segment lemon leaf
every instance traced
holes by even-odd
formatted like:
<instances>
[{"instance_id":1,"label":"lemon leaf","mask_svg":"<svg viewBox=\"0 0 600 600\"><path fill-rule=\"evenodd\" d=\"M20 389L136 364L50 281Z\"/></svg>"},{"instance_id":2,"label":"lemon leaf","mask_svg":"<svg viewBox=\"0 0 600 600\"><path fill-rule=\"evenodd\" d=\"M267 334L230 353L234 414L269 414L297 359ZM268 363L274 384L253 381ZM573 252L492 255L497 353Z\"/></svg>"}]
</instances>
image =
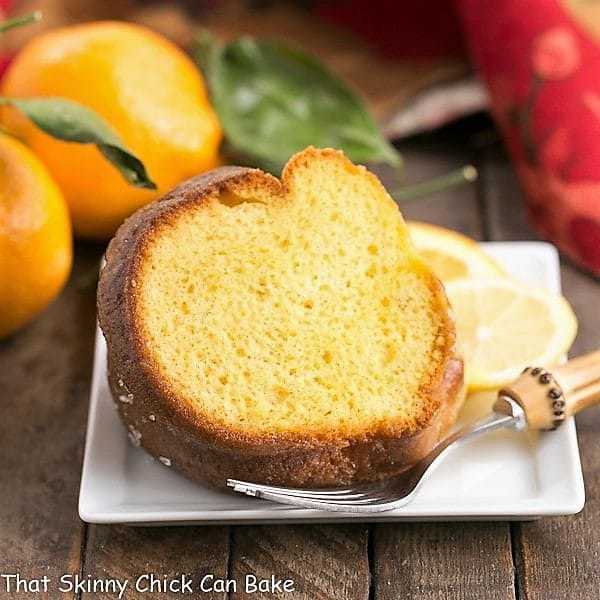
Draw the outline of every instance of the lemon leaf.
<instances>
[{"instance_id":1,"label":"lemon leaf","mask_svg":"<svg viewBox=\"0 0 600 600\"><path fill-rule=\"evenodd\" d=\"M383 162L398 167L402 164L400 154L382 135L375 121L358 96L342 81L315 58L281 42L244 37L222 46L205 33L197 39L196 59L207 79L212 101L225 133L228 145L255 165L277 173L291 156L308 146L340 148L354 162Z\"/></svg>"},{"instance_id":2,"label":"lemon leaf","mask_svg":"<svg viewBox=\"0 0 600 600\"><path fill-rule=\"evenodd\" d=\"M0 104L11 105L19 110L44 132L63 141L86 144L94 144L106 159L115 166L127 182L136 187L151 189L156 189L156 185L149 177L143 162L127 149L117 134L96 112L76 102L62 98L51 97L45 98L10 98L4 97L0 99Z\"/></svg>"},{"instance_id":3,"label":"lemon leaf","mask_svg":"<svg viewBox=\"0 0 600 600\"><path fill-rule=\"evenodd\" d=\"M4 33L12 29L28 25L37 22L41 20L42 15L41 11L34 11L34 12L19 16L0 22L0 34Z\"/></svg>"},{"instance_id":4,"label":"lemon leaf","mask_svg":"<svg viewBox=\"0 0 600 600\"><path fill-rule=\"evenodd\" d=\"M422 182L401 188L392 193L393 197L400 202L405 202L414 200L429 196L438 192L458 186L476 181L479 174L473 165L466 165L461 168L438 177Z\"/></svg>"}]
</instances>

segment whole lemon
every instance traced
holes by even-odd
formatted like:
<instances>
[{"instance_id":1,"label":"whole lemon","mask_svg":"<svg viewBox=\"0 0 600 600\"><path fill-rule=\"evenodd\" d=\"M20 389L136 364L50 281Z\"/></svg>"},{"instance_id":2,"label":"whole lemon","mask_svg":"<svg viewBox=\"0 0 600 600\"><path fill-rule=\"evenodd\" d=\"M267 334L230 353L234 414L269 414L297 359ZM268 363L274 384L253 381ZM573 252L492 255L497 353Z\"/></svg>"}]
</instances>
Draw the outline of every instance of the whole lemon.
<instances>
[{"instance_id":1,"label":"whole lemon","mask_svg":"<svg viewBox=\"0 0 600 600\"><path fill-rule=\"evenodd\" d=\"M72 242L71 227L67 205L60 190L40 160L24 145L10 136L0 134L0 338L10 334L29 321L39 312L59 293L69 274L72 261Z\"/></svg>"},{"instance_id":2,"label":"whole lemon","mask_svg":"<svg viewBox=\"0 0 600 600\"><path fill-rule=\"evenodd\" d=\"M42 132L13 108L2 108L2 121L7 129L26 141L46 165L63 192L69 206L75 231L80 236L98 239L110 237L125 218L141 206L158 197L182 180L213 167L218 163L218 149L222 135L218 120L208 100L202 76L191 60L170 41L146 28L132 24L117 22L95 22L53 30L35 37L20 52L5 75L1 94L14 97L53 96L68 98L93 109L110 124L131 151L143 161L150 177L157 185L157 190L140 189L127 184L116 169L106 161L94 146L59 141Z\"/></svg>"}]
</instances>

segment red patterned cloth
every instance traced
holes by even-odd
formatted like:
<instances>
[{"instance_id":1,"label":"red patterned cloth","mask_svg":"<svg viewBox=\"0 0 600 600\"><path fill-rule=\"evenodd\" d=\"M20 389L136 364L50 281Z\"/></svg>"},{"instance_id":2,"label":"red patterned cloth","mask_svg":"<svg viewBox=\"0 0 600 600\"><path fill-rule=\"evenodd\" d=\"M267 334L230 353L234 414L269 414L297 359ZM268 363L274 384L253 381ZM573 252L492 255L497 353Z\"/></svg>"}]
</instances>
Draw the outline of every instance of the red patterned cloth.
<instances>
[{"instance_id":1,"label":"red patterned cloth","mask_svg":"<svg viewBox=\"0 0 600 600\"><path fill-rule=\"evenodd\" d=\"M423 60L454 56L464 56L464 47L459 24L454 12L452 4L453 0L428 0L424 2L398 2L398 0L347 0L343 1L319 0L315 3L317 14L324 19L346 27L356 33L389 58Z\"/></svg>"},{"instance_id":2,"label":"red patterned cloth","mask_svg":"<svg viewBox=\"0 0 600 600\"><path fill-rule=\"evenodd\" d=\"M495 0L489 3L478 0L456 0L473 59L490 90L493 114L502 131L527 197L529 215L541 234L554 242L577 263L600 276L600 45L592 36L557 0Z\"/></svg>"},{"instance_id":3,"label":"red patterned cloth","mask_svg":"<svg viewBox=\"0 0 600 600\"><path fill-rule=\"evenodd\" d=\"M10 12L14 4L14 0L0 0L0 21L4 20L10 16ZM0 52L0 78L7 69L14 56L13 52Z\"/></svg>"}]
</instances>

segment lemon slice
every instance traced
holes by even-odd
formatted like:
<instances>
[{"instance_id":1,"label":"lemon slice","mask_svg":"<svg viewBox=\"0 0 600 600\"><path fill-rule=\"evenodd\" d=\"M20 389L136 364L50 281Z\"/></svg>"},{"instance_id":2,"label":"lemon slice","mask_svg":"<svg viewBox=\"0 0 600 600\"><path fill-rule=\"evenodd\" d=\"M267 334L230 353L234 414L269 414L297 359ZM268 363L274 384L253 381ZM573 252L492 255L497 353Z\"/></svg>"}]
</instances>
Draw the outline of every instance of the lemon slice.
<instances>
[{"instance_id":1,"label":"lemon slice","mask_svg":"<svg viewBox=\"0 0 600 600\"><path fill-rule=\"evenodd\" d=\"M439 279L446 282L461 278L486 278L502 276L506 275L502 268L491 258L483 252L477 243L468 237L446 228L415 221L409 221L407 225L414 244L425 261L432 269Z\"/></svg>"},{"instance_id":2,"label":"lemon slice","mask_svg":"<svg viewBox=\"0 0 600 600\"><path fill-rule=\"evenodd\" d=\"M467 279L452 281L445 286L455 316L458 341L465 356L465 379L470 390L488 389L505 385L515 379L526 366L550 367L558 362L563 354L567 352L575 337L577 329L576 317L567 301L559 295L526 287L507 278Z\"/></svg>"}]
</instances>

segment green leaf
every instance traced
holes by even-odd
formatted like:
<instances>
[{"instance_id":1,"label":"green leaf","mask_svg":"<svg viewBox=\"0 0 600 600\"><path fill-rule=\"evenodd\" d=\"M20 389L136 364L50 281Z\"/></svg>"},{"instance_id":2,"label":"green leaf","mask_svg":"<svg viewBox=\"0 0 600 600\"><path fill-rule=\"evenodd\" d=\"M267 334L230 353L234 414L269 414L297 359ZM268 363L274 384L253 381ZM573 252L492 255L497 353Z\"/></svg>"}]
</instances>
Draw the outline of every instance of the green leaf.
<instances>
[{"instance_id":1,"label":"green leaf","mask_svg":"<svg viewBox=\"0 0 600 600\"><path fill-rule=\"evenodd\" d=\"M35 11L30 13L0 22L0 34L10 30L16 28L31 24L40 21L42 17L41 11Z\"/></svg>"},{"instance_id":2,"label":"green leaf","mask_svg":"<svg viewBox=\"0 0 600 600\"><path fill-rule=\"evenodd\" d=\"M317 60L298 50L277 42L244 37L223 46L216 45L204 34L196 55L208 80L213 105L218 114L228 142L235 151L246 155L257 164L273 171L279 171L291 155L310 145L342 149L354 162L383 162L396 166L401 164L400 155L382 136L374 120L356 94Z\"/></svg>"},{"instance_id":3,"label":"green leaf","mask_svg":"<svg viewBox=\"0 0 600 600\"><path fill-rule=\"evenodd\" d=\"M30 119L34 124L48 134L61 140L86 144L90 143L95 144L104 157L116 167L127 182L132 185L141 188L156 189L156 185L150 179L142 162L126 148L118 136L112 129L98 114L86 107L73 101L62 98L27 98L27 99L0 97L0 104L6 104L14 106Z\"/></svg>"},{"instance_id":4,"label":"green leaf","mask_svg":"<svg viewBox=\"0 0 600 600\"><path fill-rule=\"evenodd\" d=\"M459 186L476 181L478 177L478 173L476 169L473 165L466 165L458 169L450 172L438 177L419 183L403 187L392 193L393 198L400 202L406 202L422 198L444 190Z\"/></svg>"}]
</instances>

